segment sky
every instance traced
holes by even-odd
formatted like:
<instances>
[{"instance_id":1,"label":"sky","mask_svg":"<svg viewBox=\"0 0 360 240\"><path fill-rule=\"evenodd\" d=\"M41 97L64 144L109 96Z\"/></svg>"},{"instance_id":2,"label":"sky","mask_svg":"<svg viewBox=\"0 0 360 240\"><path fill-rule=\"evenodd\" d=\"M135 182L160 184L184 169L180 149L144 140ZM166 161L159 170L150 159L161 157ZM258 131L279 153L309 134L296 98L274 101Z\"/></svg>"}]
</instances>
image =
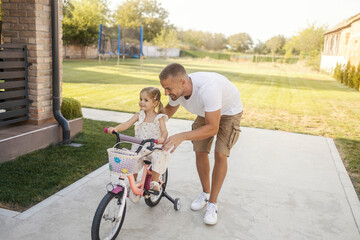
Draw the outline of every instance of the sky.
<instances>
[{"instance_id":1,"label":"sky","mask_svg":"<svg viewBox=\"0 0 360 240\"><path fill-rule=\"evenodd\" d=\"M340 22L357 14L360 13L360 0L288 0L186 0L157 0L169 13L168 19L170 23L183 30L197 30L214 33L223 33L227 38L231 35L244 32L249 34L255 43L259 40L264 42L274 36L278 35L282 35L286 37L291 37L296 35L302 30L313 24L317 26L328 26L330 29ZM125 1L123 0L108 0L113 8Z\"/></svg>"}]
</instances>

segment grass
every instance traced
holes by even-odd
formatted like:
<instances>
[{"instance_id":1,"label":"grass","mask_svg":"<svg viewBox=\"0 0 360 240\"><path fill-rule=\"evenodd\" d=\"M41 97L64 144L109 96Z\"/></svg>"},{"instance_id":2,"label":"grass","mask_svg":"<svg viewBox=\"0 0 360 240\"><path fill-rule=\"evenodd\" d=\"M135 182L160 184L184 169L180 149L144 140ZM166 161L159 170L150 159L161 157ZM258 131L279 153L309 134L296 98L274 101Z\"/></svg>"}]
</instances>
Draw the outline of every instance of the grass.
<instances>
[{"instance_id":1,"label":"grass","mask_svg":"<svg viewBox=\"0 0 360 240\"><path fill-rule=\"evenodd\" d=\"M102 129L106 126L114 126L115 123L84 119L84 123L83 132L78 135L72 142L81 143L83 147L56 146L52 146L20 157L13 161L7 162L0 165L0 207L2 207L18 211L22 211L41 201L107 163L107 156L106 149L114 145L116 141L116 137L103 133ZM133 134L133 129L129 129L125 134Z\"/></svg>"},{"instance_id":2,"label":"grass","mask_svg":"<svg viewBox=\"0 0 360 240\"><path fill-rule=\"evenodd\" d=\"M215 71L228 77L235 85L239 89L244 106L243 126L271 129L322 136L333 138L356 188L358 195L360 194L360 92L342 85L327 74L313 72L309 70L300 63L294 65L265 63L237 63L225 61L193 59L171 59L167 60L151 59L146 59L142 63L138 60L127 60L117 65L115 61L104 62L100 65L95 61L66 61L63 65L63 95L67 97L73 97L79 100L83 106L87 107L129 112L138 112L138 93L145 86L156 86L161 88L158 79L158 74L166 64L175 61L183 64L189 73L197 71ZM182 109L175 114L176 118L193 119L195 116ZM168 103L167 97L162 96L163 103Z\"/></svg>"},{"instance_id":3,"label":"grass","mask_svg":"<svg viewBox=\"0 0 360 240\"><path fill-rule=\"evenodd\" d=\"M216 71L228 77L240 91L244 107L242 126L271 129L329 137L333 138L356 188L358 195L360 195L360 93L344 86L337 82L329 75L310 71L299 63L295 65L264 63L235 63L226 61L206 60L178 59L174 60L148 59L141 64L139 60L127 60L118 66L113 61L103 62L100 66L97 61L64 61L63 66L63 97L75 97L85 107L131 112L138 112L138 93L145 86L156 86L161 88L158 79L158 74L165 65L174 61L182 63L187 69L189 73L197 71ZM107 162L106 149L114 144L115 138L102 133L103 126L115 125L115 123L96 121L85 119L83 132L72 141L85 144L79 148L64 146L53 146L23 156L13 161L0 164L0 206L14 210L22 211L69 185ZM181 108L176 114L176 118L194 119L194 115ZM164 104L168 102L167 97L161 96ZM130 129L128 134L132 134L134 129Z\"/></svg>"}]
</instances>

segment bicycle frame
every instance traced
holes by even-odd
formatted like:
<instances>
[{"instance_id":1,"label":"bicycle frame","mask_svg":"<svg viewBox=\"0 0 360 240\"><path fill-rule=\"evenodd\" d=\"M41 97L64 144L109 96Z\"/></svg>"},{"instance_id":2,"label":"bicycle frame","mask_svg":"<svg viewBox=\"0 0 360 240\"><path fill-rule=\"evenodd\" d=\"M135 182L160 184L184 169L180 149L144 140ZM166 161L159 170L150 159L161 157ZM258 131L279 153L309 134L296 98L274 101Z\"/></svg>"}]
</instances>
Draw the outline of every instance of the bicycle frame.
<instances>
[{"instance_id":1,"label":"bicycle frame","mask_svg":"<svg viewBox=\"0 0 360 240\"><path fill-rule=\"evenodd\" d=\"M125 181L125 175L118 174L120 182L114 184L111 182L106 186L107 192L99 204L95 212L91 228L91 237L93 240L108 239L115 239L120 231L125 218L127 202L128 196L134 203L139 201L141 196L144 196L145 203L150 207L153 207L157 205L163 197L165 197L174 204L174 208L176 211L180 209L180 199L178 198L174 199L169 196L165 190L167 184L168 174L168 170L163 174L161 175L160 180L161 190L158 192L150 189L150 183L152 179L152 174L149 161L144 160L143 170L140 183L135 181L134 175L126 175L129 181L129 185ZM154 139L148 139L144 140L124 135L118 134L117 132L113 132L117 137L117 144L120 140L128 142L139 144L139 147L136 152L139 153L146 142L151 144L146 148L152 151L156 150L154 143L158 142ZM107 127L103 130L107 133ZM130 185L131 191L129 188Z\"/></svg>"},{"instance_id":2,"label":"bicycle frame","mask_svg":"<svg viewBox=\"0 0 360 240\"><path fill-rule=\"evenodd\" d=\"M143 167L143 172L141 181L137 183L135 181L134 175L128 175L127 177L129 181L130 187L132 191L135 195L144 196L144 189L149 189L150 187L150 183L152 174L151 170L148 169L149 165L145 164ZM117 143L120 143L120 141L138 144L140 145L136 151L138 154L146 143L150 143L149 147L146 148L153 152L159 148L154 148L154 143L158 143L156 139L145 139L145 140L125 135L117 133L114 130L112 134L115 134L117 137ZM120 186L116 186L111 192L118 194L122 190ZM124 176L120 175L119 179L123 181L124 180ZM103 132L107 132L107 128L105 128ZM126 184L124 183L125 188L126 188ZM160 184L162 184L162 181L160 181Z\"/></svg>"}]
</instances>

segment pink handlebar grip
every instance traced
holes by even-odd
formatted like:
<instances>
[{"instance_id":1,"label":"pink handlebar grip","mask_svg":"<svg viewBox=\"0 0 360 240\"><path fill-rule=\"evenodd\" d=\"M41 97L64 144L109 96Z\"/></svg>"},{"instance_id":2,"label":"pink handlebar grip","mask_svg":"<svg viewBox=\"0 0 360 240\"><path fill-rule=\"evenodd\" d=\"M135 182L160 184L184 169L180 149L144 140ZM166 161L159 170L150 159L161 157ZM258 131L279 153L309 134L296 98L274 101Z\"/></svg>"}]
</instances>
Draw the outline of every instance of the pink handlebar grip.
<instances>
[{"instance_id":1,"label":"pink handlebar grip","mask_svg":"<svg viewBox=\"0 0 360 240\"><path fill-rule=\"evenodd\" d=\"M154 143L157 144L158 140L156 139L154 139Z\"/></svg>"},{"instance_id":2,"label":"pink handlebar grip","mask_svg":"<svg viewBox=\"0 0 360 240\"><path fill-rule=\"evenodd\" d=\"M108 127L105 127L104 129L104 133L108 133Z\"/></svg>"}]
</instances>

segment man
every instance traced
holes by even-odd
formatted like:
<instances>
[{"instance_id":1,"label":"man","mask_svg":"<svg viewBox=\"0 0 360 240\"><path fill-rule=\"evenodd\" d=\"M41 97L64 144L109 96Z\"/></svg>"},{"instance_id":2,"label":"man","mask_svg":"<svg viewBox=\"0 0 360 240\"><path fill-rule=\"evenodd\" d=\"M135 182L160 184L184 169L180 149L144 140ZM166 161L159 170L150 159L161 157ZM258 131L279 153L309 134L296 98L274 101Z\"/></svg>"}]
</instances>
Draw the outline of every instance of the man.
<instances>
[{"instance_id":1,"label":"man","mask_svg":"<svg viewBox=\"0 0 360 240\"><path fill-rule=\"evenodd\" d=\"M193 73L188 75L184 67L177 63L172 63L165 67L161 72L159 76L161 84L165 91L165 95L169 95L169 103L165 106L165 111L169 118L172 117L179 107L181 105L190 112L198 115L192 126L192 131L184 132L168 137L163 145L163 149L167 151L171 149L171 153L185 140L191 140L193 144L193 148L196 154L196 165L203 191L191 205L191 209L195 211L202 209L207 203L207 208L204 219L205 224L215 225L217 221L217 199L227 172L227 158L230 154L230 150L238 139L240 130L240 121L243 109L239 91L227 78L219 74L210 72L201 72ZM210 183L210 165L208 155L210 151L213 139L216 134L217 136L215 146L215 163L212 175L211 186Z\"/></svg>"}]
</instances>

